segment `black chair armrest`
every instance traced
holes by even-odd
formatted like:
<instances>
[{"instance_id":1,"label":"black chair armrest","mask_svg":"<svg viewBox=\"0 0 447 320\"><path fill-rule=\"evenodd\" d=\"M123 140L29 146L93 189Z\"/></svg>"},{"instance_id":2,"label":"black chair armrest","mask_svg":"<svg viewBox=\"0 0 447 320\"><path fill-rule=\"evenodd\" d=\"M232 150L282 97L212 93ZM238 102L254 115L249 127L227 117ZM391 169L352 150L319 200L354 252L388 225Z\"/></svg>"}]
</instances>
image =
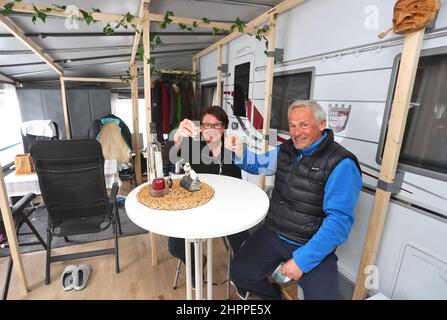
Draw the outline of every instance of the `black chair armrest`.
<instances>
[{"instance_id":1,"label":"black chair armrest","mask_svg":"<svg viewBox=\"0 0 447 320\"><path fill-rule=\"evenodd\" d=\"M33 193L28 193L27 195L22 198L14 205L12 209L12 213L13 215L19 212L23 211L23 209L37 196Z\"/></svg>"},{"instance_id":2,"label":"black chair armrest","mask_svg":"<svg viewBox=\"0 0 447 320\"><path fill-rule=\"evenodd\" d=\"M119 189L118 182L114 182L112 186L111 192L109 198L109 202L114 203L112 202L116 201L117 194Z\"/></svg>"}]
</instances>

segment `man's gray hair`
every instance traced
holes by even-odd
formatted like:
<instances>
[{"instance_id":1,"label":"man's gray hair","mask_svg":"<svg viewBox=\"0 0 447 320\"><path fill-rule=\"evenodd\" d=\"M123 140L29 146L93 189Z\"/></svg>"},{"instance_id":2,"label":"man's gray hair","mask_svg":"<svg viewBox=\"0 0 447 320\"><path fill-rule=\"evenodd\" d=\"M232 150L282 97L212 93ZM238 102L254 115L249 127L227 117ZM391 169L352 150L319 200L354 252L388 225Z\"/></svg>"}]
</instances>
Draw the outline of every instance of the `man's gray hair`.
<instances>
[{"instance_id":1,"label":"man's gray hair","mask_svg":"<svg viewBox=\"0 0 447 320\"><path fill-rule=\"evenodd\" d=\"M326 113L319 103L313 100L295 100L288 108L288 118L289 118L292 111L297 108L306 107L312 108L314 115L317 124L321 124L321 122L326 120Z\"/></svg>"}]
</instances>

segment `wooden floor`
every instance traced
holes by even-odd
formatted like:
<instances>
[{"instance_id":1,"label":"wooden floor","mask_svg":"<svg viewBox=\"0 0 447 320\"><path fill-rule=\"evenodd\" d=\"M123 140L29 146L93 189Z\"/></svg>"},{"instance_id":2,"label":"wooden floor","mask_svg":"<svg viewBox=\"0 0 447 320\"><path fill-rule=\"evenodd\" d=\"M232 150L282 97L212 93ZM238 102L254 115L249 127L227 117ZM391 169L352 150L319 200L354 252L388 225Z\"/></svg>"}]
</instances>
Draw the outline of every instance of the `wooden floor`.
<instances>
[{"instance_id":1,"label":"wooden floor","mask_svg":"<svg viewBox=\"0 0 447 320\"><path fill-rule=\"evenodd\" d=\"M174 299L186 299L185 278L181 275L176 291L172 287L177 259L171 256L167 250L167 237L158 236L158 258L159 262L156 268L151 267L151 247L150 238L148 234L125 237L119 239L120 260L121 272L116 275L113 255L53 263L51 265L51 282L48 286L44 284L45 266L45 251L23 254L24 267L30 291L26 294L20 293L14 272L11 281L8 299L119 299L149 299L153 300ZM80 291L64 291L60 282L60 276L66 265L86 263L92 267L92 272L86 288ZM226 299L226 286L225 282L227 268L226 257L226 251L222 239L214 239L214 282L218 284L214 286L214 299ZM71 253L80 250L91 250L103 248L113 245L113 239L86 244L54 249L54 254ZM7 262L7 258L1 258L0 263L0 289L3 288ZM184 267L182 263L182 273L184 276Z\"/></svg>"}]
</instances>

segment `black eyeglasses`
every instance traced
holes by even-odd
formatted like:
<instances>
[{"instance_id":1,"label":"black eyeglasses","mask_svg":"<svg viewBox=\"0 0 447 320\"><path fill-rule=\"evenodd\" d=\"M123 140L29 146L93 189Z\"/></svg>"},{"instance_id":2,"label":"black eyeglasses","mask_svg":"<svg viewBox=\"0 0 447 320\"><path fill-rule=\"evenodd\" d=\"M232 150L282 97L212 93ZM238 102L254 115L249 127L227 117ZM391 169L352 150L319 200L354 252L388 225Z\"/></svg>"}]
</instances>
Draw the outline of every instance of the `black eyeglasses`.
<instances>
[{"instance_id":1,"label":"black eyeglasses","mask_svg":"<svg viewBox=\"0 0 447 320\"><path fill-rule=\"evenodd\" d=\"M222 129L224 127L223 123L219 122L215 123L203 123L201 124L202 128L207 129L212 129L210 128L218 129Z\"/></svg>"}]
</instances>

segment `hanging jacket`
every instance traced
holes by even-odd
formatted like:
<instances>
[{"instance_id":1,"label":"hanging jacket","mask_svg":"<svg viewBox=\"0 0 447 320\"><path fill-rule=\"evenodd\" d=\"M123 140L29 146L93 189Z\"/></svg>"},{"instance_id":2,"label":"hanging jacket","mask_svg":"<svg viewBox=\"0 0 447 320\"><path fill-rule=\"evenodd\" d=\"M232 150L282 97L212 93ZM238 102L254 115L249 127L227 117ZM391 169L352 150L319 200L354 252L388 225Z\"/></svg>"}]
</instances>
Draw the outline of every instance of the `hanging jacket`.
<instances>
[{"instance_id":1,"label":"hanging jacket","mask_svg":"<svg viewBox=\"0 0 447 320\"><path fill-rule=\"evenodd\" d=\"M121 134L124 140L130 149L132 149L132 138L130 130L127 126L122 119L112 114L110 114L98 119L93 121L92 125L90 127L88 132L89 138L93 139L97 139L98 136L104 124L111 122L115 122L119 127L121 131Z\"/></svg>"},{"instance_id":2,"label":"hanging jacket","mask_svg":"<svg viewBox=\"0 0 447 320\"><path fill-rule=\"evenodd\" d=\"M151 109L152 121L156 122L157 124L157 137L158 141L163 141L162 136L163 132L161 124L162 122L162 85L160 81L156 81L154 86L151 91L151 103L152 101Z\"/></svg>"},{"instance_id":3,"label":"hanging jacket","mask_svg":"<svg viewBox=\"0 0 447 320\"><path fill-rule=\"evenodd\" d=\"M178 128L180 122L183 120L182 115L182 97L181 93L179 93L177 94L176 109L176 119L174 128Z\"/></svg>"},{"instance_id":4,"label":"hanging jacket","mask_svg":"<svg viewBox=\"0 0 447 320\"><path fill-rule=\"evenodd\" d=\"M170 100L168 92L168 87L166 83L162 81L161 87L162 99L162 104L161 108L162 116L161 128L163 133L169 133L170 131ZM160 127L160 125L157 126Z\"/></svg>"},{"instance_id":5,"label":"hanging jacket","mask_svg":"<svg viewBox=\"0 0 447 320\"><path fill-rule=\"evenodd\" d=\"M175 127L176 123L176 112L177 98L177 94L171 84L169 91L170 91L170 128L172 131Z\"/></svg>"}]
</instances>

